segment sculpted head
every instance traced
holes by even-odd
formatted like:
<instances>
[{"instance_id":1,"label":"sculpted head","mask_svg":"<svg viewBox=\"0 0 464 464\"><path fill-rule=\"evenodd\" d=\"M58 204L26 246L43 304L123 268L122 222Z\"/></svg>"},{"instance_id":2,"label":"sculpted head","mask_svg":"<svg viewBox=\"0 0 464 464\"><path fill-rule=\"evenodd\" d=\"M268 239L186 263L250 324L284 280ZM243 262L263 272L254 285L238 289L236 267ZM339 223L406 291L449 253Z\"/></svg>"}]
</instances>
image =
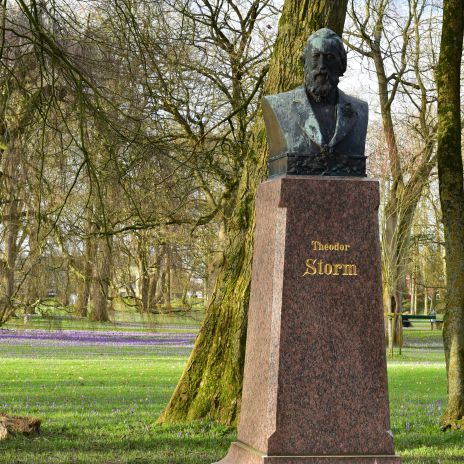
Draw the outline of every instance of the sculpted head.
<instances>
[{"instance_id":1,"label":"sculpted head","mask_svg":"<svg viewBox=\"0 0 464 464\"><path fill-rule=\"evenodd\" d=\"M341 39L336 33L326 27L315 32L309 37L305 48L301 56L304 68L304 78L306 91L317 101L321 102L325 101L337 86L340 78L346 70L347 64L347 55Z\"/></svg>"}]
</instances>

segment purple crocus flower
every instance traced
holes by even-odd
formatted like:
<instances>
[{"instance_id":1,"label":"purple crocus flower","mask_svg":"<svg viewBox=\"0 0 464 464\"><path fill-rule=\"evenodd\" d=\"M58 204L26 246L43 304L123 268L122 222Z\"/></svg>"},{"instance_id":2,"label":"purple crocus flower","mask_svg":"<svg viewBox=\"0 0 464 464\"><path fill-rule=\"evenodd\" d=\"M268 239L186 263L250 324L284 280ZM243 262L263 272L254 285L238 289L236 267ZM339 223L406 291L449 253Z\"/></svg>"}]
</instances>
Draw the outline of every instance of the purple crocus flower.
<instances>
[{"instance_id":1,"label":"purple crocus flower","mask_svg":"<svg viewBox=\"0 0 464 464\"><path fill-rule=\"evenodd\" d=\"M154 332L99 331L72 330L38 330L32 329L24 330L12 329L12 330L0 330L0 343L15 344L49 345L142 345L192 347L197 333L191 332L174 333Z\"/></svg>"}]
</instances>

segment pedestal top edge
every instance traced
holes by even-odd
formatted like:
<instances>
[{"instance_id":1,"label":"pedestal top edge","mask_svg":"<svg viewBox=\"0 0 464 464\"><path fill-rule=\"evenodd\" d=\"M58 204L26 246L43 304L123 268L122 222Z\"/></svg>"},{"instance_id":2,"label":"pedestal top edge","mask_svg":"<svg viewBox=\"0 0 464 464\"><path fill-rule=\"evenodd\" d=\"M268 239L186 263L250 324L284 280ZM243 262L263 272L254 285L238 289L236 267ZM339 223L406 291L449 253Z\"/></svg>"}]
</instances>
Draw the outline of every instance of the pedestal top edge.
<instances>
[{"instance_id":1,"label":"pedestal top edge","mask_svg":"<svg viewBox=\"0 0 464 464\"><path fill-rule=\"evenodd\" d=\"M271 202L277 202L280 207L285 207L314 199L314 195L320 190L321 194L321 198L324 198L324 207L329 207L331 202L335 201L339 202L340 194L347 201L354 201L360 207L364 207L368 204L370 208L377 209L379 205L379 193L380 185L378 179L341 176L300 176L285 175L266 180L259 185L257 191L257 198L271 196L275 199ZM336 198L332 195L338 195Z\"/></svg>"},{"instance_id":2,"label":"pedestal top edge","mask_svg":"<svg viewBox=\"0 0 464 464\"><path fill-rule=\"evenodd\" d=\"M281 175L269 178L261 183L264 184L273 183L284 180L285 181L292 180L290 181L309 180L328 182L336 182L345 181L364 183L370 183L374 182L377 183L380 181L376 178L367 177L347 176L329 176L307 175L287 175L283 174L285 175Z\"/></svg>"}]
</instances>

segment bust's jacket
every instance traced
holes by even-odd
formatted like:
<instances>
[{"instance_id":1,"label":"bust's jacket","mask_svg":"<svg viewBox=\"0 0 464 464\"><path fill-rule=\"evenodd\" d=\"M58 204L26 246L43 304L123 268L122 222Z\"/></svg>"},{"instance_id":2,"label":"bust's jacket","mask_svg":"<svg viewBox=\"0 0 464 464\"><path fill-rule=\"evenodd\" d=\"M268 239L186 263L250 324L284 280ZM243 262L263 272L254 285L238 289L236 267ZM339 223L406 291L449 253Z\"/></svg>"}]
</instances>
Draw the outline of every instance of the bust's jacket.
<instances>
[{"instance_id":1,"label":"bust's jacket","mask_svg":"<svg viewBox=\"0 0 464 464\"><path fill-rule=\"evenodd\" d=\"M327 152L336 157L340 155L351 158L364 157L366 135L368 119L368 107L367 103L354 97L347 95L338 88L338 100L336 112L336 126L334 134L331 140L323 140L323 136L303 85L287 92L263 97L261 102L266 127L270 158L277 157L286 153L298 155L320 156L322 152Z\"/></svg>"}]
</instances>

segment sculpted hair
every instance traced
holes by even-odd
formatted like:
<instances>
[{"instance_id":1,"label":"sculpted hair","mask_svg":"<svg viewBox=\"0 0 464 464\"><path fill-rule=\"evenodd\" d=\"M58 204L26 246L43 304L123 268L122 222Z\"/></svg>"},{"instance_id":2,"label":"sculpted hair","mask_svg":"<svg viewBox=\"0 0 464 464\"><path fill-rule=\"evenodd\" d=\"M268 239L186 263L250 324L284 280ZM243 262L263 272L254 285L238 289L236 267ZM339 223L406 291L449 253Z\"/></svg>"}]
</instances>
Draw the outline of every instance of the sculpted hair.
<instances>
[{"instance_id":1,"label":"sculpted hair","mask_svg":"<svg viewBox=\"0 0 464 464\"><path fill-rule=\"evenodd\" d=\"M341 76L345 73L347 66L347 54L342 41L340 37L336 33L330 29L326 28L322 28L310 35L307 42L305 47L301 55L301 60L304 66L306 54L311 50L313 39L320 38L325 40L329 40L335 43L342 66L342 71Z\"/></svg>"}]
</instances>

